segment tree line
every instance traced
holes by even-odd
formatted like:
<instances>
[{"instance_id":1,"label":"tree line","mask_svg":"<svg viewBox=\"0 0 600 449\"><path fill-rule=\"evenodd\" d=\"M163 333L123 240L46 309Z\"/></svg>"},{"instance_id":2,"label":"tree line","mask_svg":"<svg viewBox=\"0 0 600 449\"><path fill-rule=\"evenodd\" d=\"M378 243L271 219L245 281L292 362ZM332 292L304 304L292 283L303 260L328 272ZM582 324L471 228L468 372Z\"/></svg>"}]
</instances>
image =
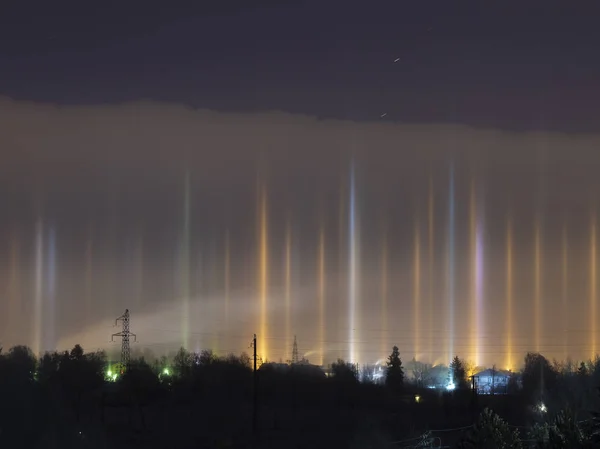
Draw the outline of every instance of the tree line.
<instances>
[{"instance_id":1,"label":"tree line","mask_svg":"<svg viewBox=\"0 0 600 449\"><path fill-rule=\"evenodd\" d=\"M585 448L598 447L600 398L596 391L600 383L600 364L598 360L578 364L553 362L536 353L527 353L519 389L504 397L474 398L467 375L466 363L456 356L449 367L448 376L456 386L456 391L433 391L408 380L398 347L393 347L388 357L381 384L361 383L357 366L340 359L332 364L330 378L319 368L304 364L290 364L284 372L275 364L266 363L254 374L250 357L246 354L219 357L209 350L194 354L182 348L171 358L134 358L128 366L111 365L103 352L86 352L77 344L71 351L47 353L37 359L28 347L18 346L0 354L0 441L11 447L48 447L48 441L67 447L89 447L90 441L120 442L125 447L165 447L185 447L191 443L199 447L244 447L255 438L251 425L254 393L258 391L258 429L271 440L277 434L294 440L316 438L312 445L318 447L318 435L332 433L342 446L356 444L356 439L381 440L383 445L408 437L419 438L419 447L433 447L438 443L431 428L468 427L458 435L443 433L444 444L462 448L493 447ZM134 440L122 440L123 433Z\"/></svg>"}]
</instances>

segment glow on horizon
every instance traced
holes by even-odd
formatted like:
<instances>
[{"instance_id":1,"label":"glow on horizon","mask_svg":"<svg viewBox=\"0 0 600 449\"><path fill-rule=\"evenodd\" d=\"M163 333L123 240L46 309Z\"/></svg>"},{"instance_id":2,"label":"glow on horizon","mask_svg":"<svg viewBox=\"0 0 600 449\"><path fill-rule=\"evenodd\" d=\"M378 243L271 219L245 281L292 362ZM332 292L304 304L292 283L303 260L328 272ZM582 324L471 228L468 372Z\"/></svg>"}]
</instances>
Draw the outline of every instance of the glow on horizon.
<instances>
[{"instance_id":1,"label":"glow on horizon","mask_svg":"<svg viewBox=\"0 0 600 449\"><path fill-rule=\"evenodd\" d=\"M597 228L595 209L592 213L590 227L590 295L589 299L590 315L590 334L591 360L595 360L597 354L596 341L596 336L597 328L596 324L597 314L597 276L596 269L597 261L596 257L597 249L597 241L596 236Z\"/></svg>"},{"instance_id":2,"label":"glow on horizon","mask_svg":"<svg viewBox=\"0 0 600 449\"><path fill-rule=\"evenodd\" d=\"M511 371L514 367L513 352L513 322L514 318L513 313L513 249L512 222L510 216L508 216L506 224L506 314L505 318L506 332L506 368Z\"/></svg>"},{"instance_id":3,"label":"glow on horizon","mask_svg":"<svg viewBox=\"0 0 600 449\"><path fill-rule=\"evenodd\" d=\"M86 322L90 322L92 318L92 307L93 271L93 244L92 233L91 228L88 230L88 234L86 242L85 255L85 312Z\"/></svg>"},{"instance_id":4,"label":"glow on horizon","mask_svg":"<svg viewBox=\"0 0 600 449\"><path fill-rule=\"evenodd\" d=\"M568 338L569 315L568 302L568 279L569 273L568 234L566 222L563 224L562 235L562 305L563 309L562 320L564 328L563 327L564 348L563 356L566 361L568 355L568 347L569 343Z\"/></svg>"},{"instance_id":5,"label":"glow on horizon","mask_svg":"<svg viewBox=\"0 0 600 449\"><path fill-rule=\"evenodd\" d=\"M345 177L341 176L339 190L338 223L338 264L337 268L340 273L347 270L347 257L345 253L346 231L348 224L346 208L347 207L346 198L346 194ZM336 314L334 326L337 329L344 326L342 314ZM339 276L337 285L340 292L344 290L348 287L344 283L343 276Z\"/></svg>"},{"instance_id":6,"label":"glow on horizon","mask_svg":"<svg viewBox=\"0 0 600 449\"><path fill-rule=\"evenodd\" d=\"M354 162L352 162L350 174L349 193L349 218L348 222L349 254L349 340L349 363L357 363L356 340L357 340L356 329L356 310L357 306L358 270L357 240L358 236L357 225L356 196L355 198L355 185Z\"/></svg>"},{"instance_id":7,"label":"glow on horizon","mask_svg":"<svg viewBox=\"0 0 600 449\"><path fill-rule=\"evenodd\" d=\"M138 234L135 255L135 301L136 307L140 308L142 304L143 300L144 271L144 238L141 230Z\"/></svg>"},{"instance_id":8,"label":"glow on horizon","mask_svg":"<svg viewBox=\"0 0 600 449\"><path fill-rule=\"evenodd\" d=\"M285 320L286 348L290 347L292 343L292 325L291 321L292 305L292 248L292 236L290 219L288 219L286 224L285 241L285 278L284 282L285 294ZM286 349L286 354L288 353L289 349ZM291 359L291 353L289 358Z\"/></svg>"},{"instance_id":9,"label":"glow on horizon","mask_svg":"<svg viewBox=\"0 0 600 449\"><path fill-rule=\"evenodd\" d=\"M382 355L386 355L390 348L389 344L388 323L388 254L388 238L387 227L386 225L383 235L382 244L381 267L381 335Z\"/></svg>"},{"instance_id":10,"label":"glow on horizon","mask_svg":"<svg viewBox=\"0 0 600 449\"><path fill-rule=\"evenodd\" d=\"M483 227L480 219L482 212L477 206L477 197L475 189L475 182L472 180L470 190L470 235L472 258L472 292L471 305L472 309L471 316L471 346L471 355L476 367L481 364L482 349L480 339L483 326L483 299L484 277L484 258L483 235Z\"/></svg>"},{"instance_id":11,"label":"glow on horizon","mask_svg":"<svg viewBox=\"0 0 600 449\"><path fill-rule=\"evenodd\" d=\"M259 268L258 278L259 286L260 314L260 332L258 336L258 352L263 361L267 361L269 356L269 349L267 345L268 337L268 242L268 221L267 198L266 187L262 184L259 188L259 256L258 264Z\"/></svg>"},{"instance_id":12,"label":"glow on horizon","mask_svg":"<svg viewBox=\"0 0 600 449\"><path fill-rule=\"evenodd\" d=\"M415 358L420 357L420 343L421 335L420 331L421 307L421 260L420 228L418 219L416 219L414 229L413 281L413 311L414 315L413 319L414 331L414 346Z\"/></svg>"},{"instance_id":13,"label":"glow on horizon","mask_svg":"<svg viewBox=\"0 0 600 449\"><path fill-rule=\"evenodd\" d=\"M434 244L435 221L434 210L434 193L433 178L430 174L429 181L428 208L428 289L427 312L428 342L428 353L432 360L435 359L434 348L434 319L433 315L434 305Z\"/></svg>"},{"instance_id":14,"label":"glow on horizon","mask_svg":"<svg viewBox=\"0 0 600 449\"><path fill-rule=\"evenodd\" d=\"M447 361L450 363L455 354L455 346L454 342L455 334L454 328L455 324L455 315L454 311L455 305L455 203L454 180L454 169L452 165L450 169L448 215L448 278L448 334L449 335Z\"/></svg>"},{"instance_id":15,"label":"glow on horizon","mask_svg":"<svg viewBox=\"0 0 600 449\"><path fill-rule=\"evenodd\" d=\"M55 315L56 309L55 298L56 282L56 233L54 228L50 227L48 234L47 270L47 294L46 298L47 302L46 307L44 307L44 321L46 321L48 325L45 344L47 346L43 349L51 350L55 349L56 341L56 335L55 331L56 323Z\"/></svg>"},{"instance_id":16,"label":"glow on horizon","mask_svg":"<svg viewBox=\"0 0 600 449\"><path fill-rule=\"evenodd\" d=\"M17 329L22 318L19 290L20 279L19 258L19 244L18 235L16 229L11 235L9 252L10 256L8 293L9 295L9 316L10 318L8 326L11 331L11 338L13 338L13 334Z\"/></svg>"},{"instance_id":17,"label":"glow on horizon","mask_svg":"<svg viewBox=\"0 0 600 449\"><path fill-rule=\"evenodd\" d=\"M35 251L35 283L34 306L34 317L33 321L34 342L33 352L37 355L41 352L43 347L42 342L42 319L43 297L43 286L44 252L43 223L39 218L36 224Z\"/></svg>"},{"instance_id":18,"label":"glow on horizon","mask_svg":"<svg viewBox=\"0 0 600 449\"><path fill-rule=\"evenodd\" d=\"M190 336L189 331L190 320L189 311L190 289L190 213L191 206L190 179L189 171L185 173L184 195L183 235L182 237L180 255L181 258L180 263L181 275L180 284L182 299L182 315L181 317L182 323L181 327L182 331L181 336L182 346L187 348Z\"/></svg>"},{"instance_id":19,"label":"glow on horizon","mask_svg":"<svg viewBox=\"0 0 600 449\"><path fill-rule=\"evenodd\" d=\"M230 235L229 230L226 230L225 236L224 249L224 293L225 321L225 325L226 329L229 329L230 299L230 239Z\"/></svg>"},{"instance_id":20,"label":"glow on horizon","mask_svg":"<svg viewBox=\"0 0 600 449\"><path fill-rule=\"evenodd\" d=\"M476 365L479 365L479 345L477 329L478 311L478 277L477 254L477 226L475 188L473 180L470 187L469 212L469 234L471 257L471 312L470 321L471 330L470 335L471 345L470 356Z\"/></svg>"},{"instance_id":21,"label":"glow on horizon","mask_svg":"<svg viewBox=\"0 0 600 449\"><path fill-rule=\"evenodd\" d=\"M539 217L537 217L535 221L534 230L534 318L533 316L534 324L534 345L536 352L540 352L541 341L541 234Z\"/></svg>"},{"instance_id":22,"label":"glow on horizon","mask_svg":"<svg viewBox=\"0 0 600 449\"><path fill-rule=\"evenodd\" d=\"M319 365L323 365L326 335L325 336L326 328L326 309L325 304L326 284L325 261L325 233L323 223L319 228L318 267L318 290L319 312L319 356L320 360Z\"/></svg>"},{"instance_id":23,"label":"glow on horizon","mask_svg":"<svg viewBox=\"0 0 600 449\"><path fill-rule=\"evenodd\" d=\"M484 307L483 302L484 296L483 292L484 288L484 253L483 230L482 223L478 221L476 232L476 298L477 304L476 313L477 317L476 326L476 335L481 337L484 327L483 319ZM478 337L476 349L476 356L475 360L477 366L482 363L482 348Z\"/></svg>"}]
</instances>

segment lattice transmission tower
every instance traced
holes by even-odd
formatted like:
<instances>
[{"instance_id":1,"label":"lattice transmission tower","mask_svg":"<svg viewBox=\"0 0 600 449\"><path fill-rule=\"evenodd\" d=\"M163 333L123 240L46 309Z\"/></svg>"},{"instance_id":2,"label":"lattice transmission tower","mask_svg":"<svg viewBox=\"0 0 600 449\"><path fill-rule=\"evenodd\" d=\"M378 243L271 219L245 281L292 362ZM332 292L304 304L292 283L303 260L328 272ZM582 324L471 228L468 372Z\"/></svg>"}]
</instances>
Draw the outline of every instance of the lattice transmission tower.
<instances>
[{"instance_id":1,"label":"lattice transmission tower","mask_svg":"<svg viewBox=\"0 0 600 449\"><path fill-rule=\"evenodd\" d=\"M294 338L292 354L292 358L291 363L294 364L298 364L300 361L298 351L297 340L295 335Z\"/></svg>"},{"instance_id":2,"label":"lattice transmission tower","mask_svg":"<svg viewBox=\"0 0 600 449\"><path fill-rule=\"evenodd\" d=\"M128 309L126 309L124 314L115 320L115 327L121 320L122 324L122 331L111 335L111 341L114 341L114 337L121 337L122 341L121 362L124 367L128 368L130 363L130 337L133 337L136 342L137 338L136 334L130 332L129 328L130 322L130 314Z\"/></svg>"}]
</instances>

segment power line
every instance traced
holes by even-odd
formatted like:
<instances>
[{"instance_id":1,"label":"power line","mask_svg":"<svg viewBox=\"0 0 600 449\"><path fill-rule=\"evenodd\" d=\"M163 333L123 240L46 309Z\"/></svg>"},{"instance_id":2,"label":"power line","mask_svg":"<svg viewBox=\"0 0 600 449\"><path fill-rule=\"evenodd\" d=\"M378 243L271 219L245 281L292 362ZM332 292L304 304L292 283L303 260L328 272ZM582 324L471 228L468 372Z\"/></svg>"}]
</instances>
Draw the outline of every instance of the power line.
<instances>
[{"instance_id":1,"label":"power line","mask_svg":"<svg viewBox=\"0 0 600 449\"><path fill-rule=\"evenodd\" d=\"M317 346L327 346L325 353L333 354L346 350L345 346L351 344L348 339L335 340L331 339L322 340L313 338L307 340L310 348L306 353L314 352ZM129 331L129 313L127 309L125 314L115 321L123 321L123 331L112 335L111 342L116 335L122 337L122 360L125 365L129 364L130 356L129 337L133 336L136 342L136 335ZM588 343L567 343L543 343L540 348L541 353L554 351L564 348L580 351L589 350L592 346ZM210 332L188 331L188 335L215 337L233 343L233 347L238 345L234 341L238 340L242 341L247 339L246 335L229 334L217 332ZM274 335L264 339L269 342L270 351L285 353L290 342L287 337ZM506 355L504 342L484 344L480 354L494 357ZM412 355L413 338L405 337L403 338L394 338L394 342L401 348L401 353ZM516 343L512 344L512 353L522 355L532 349L529 343ZM358 351L368 358L381 358L383 354L380 350L368 347ZM455 343L455 354L470 353L471 345L469 339L469 343ZM144 344L140 346L148 348L159 347L171 347L177 344L171 341ZM239 354L242 347L241 345L229 351L222 348L213 352L226 355ZM436 357L444 351L432 350L420 350L418 356L429 355ZM368 341L353 341L354 344L375 346L379 338L373 338ZM176 333L180 335L180 330L154 328L149 330L157 332ZM212 350L206 346L206 350Z\"/></svg>"},{"instance_id":2,"label":"power line","mask_svg":"<svg viewBox=\"0 0 600 449\"><path fill-rule=\"evenodd\" d=\"M138 346L147 348L164 346L162 347L177 346L176 342L158 342L141 344ZM479 354L486 355L502 355L507 353L500 347L496 350L481 350ZM524 345L515 347L514 344L512 353L527 353L531 349L531 345ZM377 349L366 349L358 351L362 354L367 355L375 355L379 357L383 355L381 351ZM234 353L239 352L242 347L242 345L234 349L228 350L222 348L215 351L222 353ZM271 345L269 349L276 351L287 351L287 345L281 345L275 346ZM428 355L441 353L444 351L428 350L420 350L418 353ZM576 345L567 345L568 348L576 348L581 350L590 349L591 346L584 345L580 346ZM563 347L562 345L557 345L551 348L542 346L541 352ZM342 347L333 347L324 352L333 352L345 349ZM404 354L412 354L411 350L405 349L400 352ZM462 352L459 345L455 351L458 356ZM465 346L465 352L469 352L469 348ZM333 343L330 340L323 343ZM309 350L305 352L314 352L314 350ZM345 342L334 342L340 344ZM207 347L206 350L212 350Z\"/></svg>"},{"instance_id":3,"label":"power line","mask_svg":"<svg viewBox=\"0 0 600 449\"><path fill-rule=\"evenodd\" d=\"M191 335L204 336L221 337L227 339L238 339L242 340L248 338L243 335L229 334L213 332L200 332L190 331L187 333ZM564 347L583 348L587 348L591 347L591 343L548 343L540 345L543 348L560 348ZM321 343L336 344L348 344L351 342L347 339L338 340L330 339L322 340L309 338L302 341L317 344ZM283 336L273 336L264 338L267 341L283 341L288 342L288 338ZM504 343L491 343L483 345L488 348L503 348L507 345ZM513 348L531 348L531 343L517 343L512 345ZM353 343L358 344L370 344L379 339L375 337L367 341L363 340L359 341L354 340ZM413 338L407 337L394 339L398 343L405 341L408 343L412 343ZM150 329L159 332L180 333L180 331L167 329ZM470 348L470 338L468 343L456 344L455 347L466 347ZM429 351L420 351L421 352L440 352L437 350ZM555 337L560 339L560 336Z\"/></svg>"},{"instance_id":4,"label":"power line","mask_svg":"<svg viewBox=\"0 0 600 449\"><path fill-rule=\"evenodd\" d=\"M405 329L392 330L372 329L359 328L360 333L371 332L380 334L383 332L394 335L397 339L399 334L401 339L411 340L414 339L413 331ZM496 333L490 332L489 334L484 332L476 338L480 340L491 339L496 339L498 338ZM233 335L214 332L190 331L187 333L195 335ZM556 334L541 336L542 339L562 338L563 332ZM531 335L521 334L523 335L515 334L513 336L513 340L524 339L531 339ZM167 332L180 333L180 330L153 328L148 330L152 330L162 332ZM454 340L466 340L471 341L474 337L466 336L456 336ZM442 329L438 329L429 332L436 334L447 335L446 331ZM342 333L348 331L348 328L336 327L334 331ZM271 336L266 339L288 339L284 336ZM371 340L383 338L380 336L369 338ZM579 330L573 330L569 332L579 332Z\"/></svg>"},{"instance_id":5,"label":"power line","mask_svg":"<svg viewBox=\"0 0 600 449\"><path fill-rule=\"evenodd\" d=\"M212 351L211 352L219 356L238 356L244 353L244 347L240 346L235 348L226 348L212 349L207 347L202 350ZM140 344L138 347L151 349L156 348L164 348L168 350L173 350L177 343L148 343L146 344ZM380 360L383 356L379 350L365 350L363 351L358 351L367 359L362 363L369 363L368 359L375 360L375 359ZM279 346L275 347L271 346L270 348L271 352L283 354L287 349L287 346ZM505 355L505 352L501 351L482 351L481 354L492 356L501 356ZM337 353L344 353L346 348L336 347L325 352L333 356ZM402 360L406 361L413 358L411 353ZM310 353L314 351L305 351L309 359L310 357ZM513 351L513 353L520 353L517 351ZM460 356L460 351L456 353ZM261 357L260 352L257 357ZM279 359L283 360L281 356ZM523 356L525 351L523 351Z\"/></svg>"}]
</instances>

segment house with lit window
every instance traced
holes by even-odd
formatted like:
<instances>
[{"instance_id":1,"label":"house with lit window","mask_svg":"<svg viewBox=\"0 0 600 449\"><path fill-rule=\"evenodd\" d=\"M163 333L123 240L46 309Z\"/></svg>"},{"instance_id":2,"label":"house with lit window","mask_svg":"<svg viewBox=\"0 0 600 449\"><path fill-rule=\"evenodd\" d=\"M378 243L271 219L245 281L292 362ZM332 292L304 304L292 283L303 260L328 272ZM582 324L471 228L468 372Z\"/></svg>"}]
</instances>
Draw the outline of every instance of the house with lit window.
<instances>
[{"instance_id":1,"label":"house with lit window","mask_svg":"<svg viewBox=\"0 0 600 449\"><path fill-rule=\"evenodd\" d=\"M497 394L508 394L508 386L511 378L514 374L510 371L491 369L486 369L479 372L474 375L474 382L475 388L478 394L484 394L488 395Z\"/></svg>"}]
</instances>

